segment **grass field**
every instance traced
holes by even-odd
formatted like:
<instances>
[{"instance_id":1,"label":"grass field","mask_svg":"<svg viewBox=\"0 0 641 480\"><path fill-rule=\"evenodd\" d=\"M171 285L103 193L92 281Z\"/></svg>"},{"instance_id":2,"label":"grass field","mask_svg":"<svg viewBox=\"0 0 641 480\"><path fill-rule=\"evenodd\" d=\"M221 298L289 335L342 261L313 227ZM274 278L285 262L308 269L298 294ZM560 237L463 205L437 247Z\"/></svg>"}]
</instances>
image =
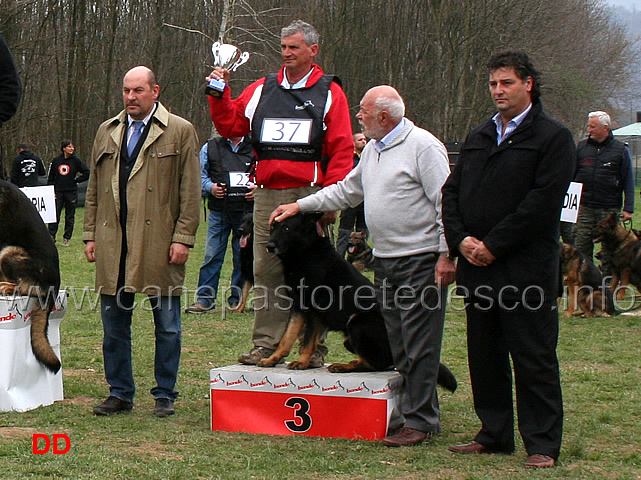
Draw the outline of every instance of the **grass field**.
<instances>
[{"instance_id":1,"label":"grass field","mask_svg":"<svg viewBox=\"0 0 641 480\"><path fill-rule=\"evenodd\" d=\"M441 394L443 434L418 448L389 449L376 442L287 436L288 437L212 432L209 428L208 392L210 368L235 363L238 354L249 349L253 315L241 314L183 315L183 349L175 416L163 419L152 417L153 399L148 392L153 385L153 326L150 313L137 309L134 318L134 368L138 388L134 412L109 418L93 416L91 408L109 393L103 375L100 314L87 302L78 306L70 297L68 311L61 325L62 351L65 400L26 413L0 413L0 478L119 479L252 479L508 479L533 478L610 479L641 479L641 427L637 416L641 403L641 317L631 316L598 319L562 318L559 349L564 393L565 415L564 444L557 469L527 472L522 466L526 455L520 442L514 455L457 456L447 452L447 445L468 441L480 426L473 410L466 360L465 321L456 302L447 315L442 358L458 377L460 387L455 394ZM81 239L82 213L79 209L75 235L69 248L60 248L63 287L93 287L94 267L85 261ZM34 433L69 435L71 450L65 455L32 454L32 438ZM204 247L205 223L198 232L199 241L188 264L187 287L194 291ZM329 336L330 361L351 359L337 334ZM231 270L227 262L221 284L228 284Z\"/></svg>"}]
</instances>

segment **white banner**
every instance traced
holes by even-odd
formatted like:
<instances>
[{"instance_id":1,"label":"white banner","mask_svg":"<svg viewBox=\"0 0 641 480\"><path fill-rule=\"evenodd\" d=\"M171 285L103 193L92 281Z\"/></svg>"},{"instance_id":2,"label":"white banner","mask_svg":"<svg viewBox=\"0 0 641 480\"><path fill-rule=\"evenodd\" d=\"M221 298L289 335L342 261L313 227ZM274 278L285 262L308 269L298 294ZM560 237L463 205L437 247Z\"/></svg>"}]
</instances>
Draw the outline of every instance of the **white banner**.
<instances>
[{"instance_id":1,"label":"white banner","mask_svg":"<svg viewBox=\"0 0 641 480\"><path fill-rule=\"evenodd\" d=\"M571 182L566 193L561 214L561 221L572 223L576 223L577 221L582 191L582 183Z\"/></svg>"},{"instance_id":2,"label":"white banner","mask_svg":"<svg viewBox=\"0 0 641 480\"><path fill-rule=\"evenodd\" d=\"M20 189L32 202L38 211L44 223L56 223L55 191L53 185L46 185L48 186L28 187L24 187Z\"/></svg>"}]
</instances>

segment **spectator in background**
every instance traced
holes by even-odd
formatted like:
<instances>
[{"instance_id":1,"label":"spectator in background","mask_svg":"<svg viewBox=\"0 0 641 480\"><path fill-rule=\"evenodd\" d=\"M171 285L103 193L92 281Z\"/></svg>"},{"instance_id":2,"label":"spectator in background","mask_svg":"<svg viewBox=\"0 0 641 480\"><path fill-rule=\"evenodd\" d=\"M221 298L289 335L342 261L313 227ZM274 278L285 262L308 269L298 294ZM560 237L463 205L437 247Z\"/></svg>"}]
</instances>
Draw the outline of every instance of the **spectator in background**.
<instances>
[{"instance_id":1,"label":"spectator in background","mask_svg":"<svg viewBox=\"0 0 641 480\"><path fill-rule=\"evenodd\" d=\"M253 191L248 188L247 184L254 157L251 143L242 137L233 137L229 139L218 137L209 140L200 151L201 178L202 192L206 195L209 211L208 226L204 260L199 272L198 286L196 291L197 301L185 309L185 313L202 313L214 311L221 270L223 265L230 232L232 235L233 269L231 283L231 294L227 301L232 309L237 308L243 287L240 266L240 228L244 215L252 209Z\"/></svg>"},{"instance_id":2,"label":"spectator in background","mask_svg":"<svg viewBox=\"0 0 641 480\"><path fill-rule=\"evenodd\" d=\"M336 249L339 254L344 257L348 246L350 234L354 231L364 232L367 236L367 228L365 220L364 204L362 203L357 206L348 208L342 211L340 217L340 221L338 229L338 237L336 245ZM367 139L363 133L356 133L353 135L354 145L354 168L358 165L362 151L367 143Z\"/></svg>"},{"instance_id":3,"label":"spectator in background","mask_svg":"<svg viewBox=\"0 0 641 480\"><path fill-rule=\"evenodd\" d=\"M18 155L14 160L11 173L10 181L19 187L33 187L39 185L39 177L46 174L45 167L40 157L28 149L30 148L25 143L18 145Z\"/></svg>"},{"instance_id":4,"label":"spectator in background","mask_svg":"<svg viewBox=\"0 0 641 480\"><path fill-rule=\"evenodd\" d=\"M90 172L89 168L84 164L80 158L75 155L75 148L71 140L63 140L61 146L62 154L54 158L50 166L47 184L54 186L56 202L56 222L49 224L49 230L55 242L63 207L65 210L65 226L62 245L67 248L73 233L78 195L77 192L77 184L88 180Z\"/></svg>"},{"instance_id":5,"label":"spectator in background","mask_svg":"<svg viewBox=\"0 0 641 480\"><path fill-rule=\"evenodd\" d=\"M623 221L630 220L634 211L635 189L630 150L625 144L615 139L610 129L611 121L609 115L601 110L588 113L588 138L580 141L577 146L575 181L583 184L580 209L575 230L575 247L593 261L593 242L592 231L597 224L611 213L620 214ZM610 252L605 251L604 265L608 265ZM625 203L622 202L625 194Z\"/></svg>"}]
</instances>

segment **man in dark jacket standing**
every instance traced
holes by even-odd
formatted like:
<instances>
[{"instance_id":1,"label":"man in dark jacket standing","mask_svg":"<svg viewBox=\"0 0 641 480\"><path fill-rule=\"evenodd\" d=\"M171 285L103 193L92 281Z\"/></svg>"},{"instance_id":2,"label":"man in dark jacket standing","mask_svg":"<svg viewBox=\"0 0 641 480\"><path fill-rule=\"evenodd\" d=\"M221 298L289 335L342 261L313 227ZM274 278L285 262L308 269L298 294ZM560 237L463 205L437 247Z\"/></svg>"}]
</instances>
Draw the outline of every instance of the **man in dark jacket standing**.
<instances>
[{"instance_id":1,"label":"man in dark jacket standing","mask_svg":"<svg viewBox=\"0 0 641 480\"><path fill-rule=\"evenodd\" d=\"M254 158L252 144L243 137L233 137L229 139L218 137L209 140L200 150L201 184L202 192L207 198L209 212L205 257L200 269L195 303L185 309L185 313L200 313L213 312L216 307L215 302L230 233L232 237L233 267L230 295L228 301L230 309L235 309L239 303L243 287L240 266L240 228L244 215L252 210L253 202L253 188L250 189L249 176Z\"/></svg>"},{"instance_id":2,"label":"man in dark jacket standing","mask_svg":"<svg viewBox=\"0 0 641 480\"><path fill-rule=\"evenodd\" d=\"M540 100L539 74L524 52L506 51L493 56L488 62L490 94L499 111L493 118L470 132L463 146L455 169L443 188L443 220L449 249L460 257L456 276L460 292L466 298L468 357L475 410L482 423L481 429L471 443L449 447L455 453L511 453L515 450L513 417L511 357L514 370L519 430L529 457L524 466L532 468L553 467L559 454L562 434L563 412L558 360L556 354L558 335L557 293L558 287L560 213L565 193L572 177L575 148L570 130L544 114Z\"/></svg>"},{"instance_id":3,"label":"man in dark jacket standing","mask_svg":"<svg viewBox=\"0 0 641 480\"><path fill-rule=\"evenodd\" d=\"M14 160L11 173L10 181L19 187L32 187L40 185L38 177L46 174L45 167L40 157L31 151L27 144L20 144L18 147L19 154Z\"/></svg>"},{"instance_id":4,"label":"man in dark jacket standing","mask_svg":"<svg viewBox=\"0 0 641 480\"><path fill-rule=\"evenodd\" d=\"M611 119L606 112L597 111L588 113L588 138L580 141L577 147L575 181L583 184L581 203L576 227L575 242L576 248L592 260L593 256L593 242L592 231L597 224L611 213L621 214L623 221L631 220L634 209L634 177L630 152L625 144L615 139L610 130ZM625 193L625 204L623 204L623 193Z\"/></svg>"},{"instance_id":5,"label":"man in dark jacket standing","mask_svg":"<svg viewBox=\"0 0 641 480\"><path fill-rule=\"evenodd\" d=\"M63 140L61 146L62 154L54 158L50 166L48 178L48 184L54 186L56 201L56 222L49 224L49 230L55 242L63 206L65 210L65 230L63 236L63 246L67 247L72 236L75 219L75 213L78 195L77 192L77 184L89 179L90 170L75 153L75 148L71 140Z\"/></svg>"}]
</instances>

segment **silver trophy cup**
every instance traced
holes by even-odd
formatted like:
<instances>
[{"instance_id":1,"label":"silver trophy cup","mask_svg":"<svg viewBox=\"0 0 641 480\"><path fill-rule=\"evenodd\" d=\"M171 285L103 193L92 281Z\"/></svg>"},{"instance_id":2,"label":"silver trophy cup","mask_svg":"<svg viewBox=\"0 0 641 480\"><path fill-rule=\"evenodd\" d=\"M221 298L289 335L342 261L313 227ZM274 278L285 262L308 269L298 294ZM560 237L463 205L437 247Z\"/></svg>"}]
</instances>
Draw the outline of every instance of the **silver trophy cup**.
<instances>
[{"instance_id":1,"label":"silver trophy cup","mask_svg":"<svg viewBox=\"0 0 641 480\"><path fill-rule=\"evenodd\" d=\"M241 65L247 61L250 55L248 52L243 52L236 46L229 44L223 44L219 42L215 42L212 46L212 51L214 66L218 66L229 70L234 71ZM219 98L221 98L226 84L223 80L211 79L206 88L206 94Z\"/></svg>"}]
</instances>

